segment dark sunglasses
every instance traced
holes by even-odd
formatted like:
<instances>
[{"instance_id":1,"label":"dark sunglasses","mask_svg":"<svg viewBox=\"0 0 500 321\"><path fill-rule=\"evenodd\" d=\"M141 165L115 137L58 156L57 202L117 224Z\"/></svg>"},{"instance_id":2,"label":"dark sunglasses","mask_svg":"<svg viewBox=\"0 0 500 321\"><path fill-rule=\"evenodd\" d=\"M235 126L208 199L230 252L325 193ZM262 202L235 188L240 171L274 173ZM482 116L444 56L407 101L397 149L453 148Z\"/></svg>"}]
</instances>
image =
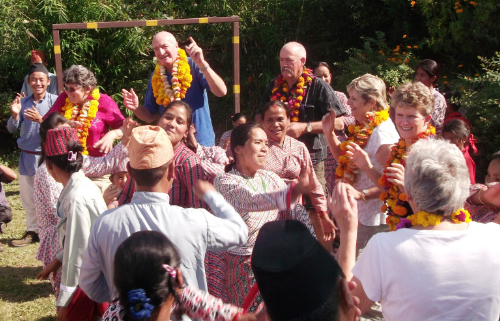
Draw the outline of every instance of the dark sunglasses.
<instances>
[{"instance_id":1,"label":"dark sunglasses","mask_svg":"<svg viewBox=\"0 0 500 321\"><path fill-rule=\"evenodd\" d=\"M69 93L73 93L74 92L80 88L83 87L78 85L77 87L67 87L65 83L63 86L64 90L65 91Z\"/></svg>"}]
</instances>

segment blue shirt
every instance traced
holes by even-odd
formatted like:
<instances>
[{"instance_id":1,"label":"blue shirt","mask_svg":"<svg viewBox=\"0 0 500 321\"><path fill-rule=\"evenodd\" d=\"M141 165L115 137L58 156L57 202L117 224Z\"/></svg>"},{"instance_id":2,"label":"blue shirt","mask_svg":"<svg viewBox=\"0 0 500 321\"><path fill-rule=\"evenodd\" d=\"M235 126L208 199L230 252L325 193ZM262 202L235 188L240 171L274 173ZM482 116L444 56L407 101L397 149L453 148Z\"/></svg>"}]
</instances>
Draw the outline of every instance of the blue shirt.
<instances>
[{"instance_id":1,"label":"blue shirt","mask_svg":"<svg viewBox=\"0 0 500 321\"><path fill-rule=\"evenodd\" d=\"M19 163L19 175L35 176L40 154L32 154L33 152L37 153L41 153L41 138L39 134L39 130L40 124L36 122L26 119L24 115L25 111L33 106L36 108L42 117L47 113L56 100L58 96L46 92L45 96L35 104L33 99L33 95L25 97L21 99L21 110L17 122L13 120L12 115L7 122L7 130L11 133L13 133L20 128L20 138L17 139L18 146L22 151ZM32 152L31 154L24 151Z\"/></svg>"},{"instance_id":2,"label":"blue shirt","mask_svg":"<svg viewBox=\"0 0 500 321\"><path fill-rule=\"evenodd\" d=\"M213 129L211 120L207 94L207 89L210 90L207 80L192 59L188 57L188 62L190 66L190 71L193 79L192 80L190 88L187 90L185 99L182 100L189 104L193 111L192 121L196 128L197 133L196 138L199 144L206 146L214 146L215 142L215 135ZM154 72L152 72L150 78L146 92L144 106L151 114L162 114L165 107L157 104L152 90L151 79ZM167 73L167 80L171 83L172 74Z\"/></svg>"}]
</instances>

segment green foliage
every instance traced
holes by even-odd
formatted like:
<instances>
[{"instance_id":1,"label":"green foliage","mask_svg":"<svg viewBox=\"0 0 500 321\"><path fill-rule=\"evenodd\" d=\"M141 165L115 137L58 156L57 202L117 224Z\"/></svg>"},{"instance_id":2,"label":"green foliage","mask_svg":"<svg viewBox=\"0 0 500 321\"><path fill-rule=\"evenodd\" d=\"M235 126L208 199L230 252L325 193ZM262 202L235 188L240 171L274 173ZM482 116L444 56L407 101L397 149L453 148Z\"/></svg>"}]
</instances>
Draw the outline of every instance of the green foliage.
<instances>
[{"instance_id":1,"label":"green foliage","mask_svg":"<svg viewBox=\"0 0 500 321\"><path fill-rule=\"evenodd\" d=\"M500 135L498 135L500 124L500 53L496 52L494 57L490 59L479 56L483 73L472 77L465 76L461 76L463 92L462 94L461 105L467 109L466 117L471 121L473 128L473 132L478 141L477 144L482 155L488 160L493 153L500 150Z\"/></svg>"},{"instance_id":2,"label":"green foliage","mask_svg":"<svg viewBox=\"0 0 500 321\"><path fill-rule=\"evenodd\" d=\"M413 46L410 48L402 49L400 44L393 49L388 46L384 33L378 31L375 38L365 38L363 49L359 49L353 48L348 51L350 57L342 63L337 65L340 69L340 74L336 76L334 88L345 89L350 82L355 78L367 73L370 73L378 76L385 81L388 87L392 86L396 87L408 81L412 81L414 71L417 61L412 52Z\"/></svg>"}]
</instances>

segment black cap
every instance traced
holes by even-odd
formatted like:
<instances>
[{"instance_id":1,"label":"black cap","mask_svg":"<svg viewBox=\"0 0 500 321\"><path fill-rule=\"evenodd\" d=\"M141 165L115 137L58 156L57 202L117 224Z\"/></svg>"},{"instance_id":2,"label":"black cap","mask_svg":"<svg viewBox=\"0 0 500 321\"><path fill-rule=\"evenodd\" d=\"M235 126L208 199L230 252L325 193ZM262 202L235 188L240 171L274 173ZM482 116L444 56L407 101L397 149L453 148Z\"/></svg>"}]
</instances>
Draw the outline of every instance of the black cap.
<instances>
[{"instance_id":1,"label":"black cap","mask_svg":"<svg viewBox=\"0 0 500 321\"><path fill-rule=\"evenodd\" d=\"M46 67L41 63L33 63L30 68L28 75L30 75L35 72L42 72L46 74L48 77L48 71Z\"/></svg>"},{"instance_id":2,"label":"black cap","mask_svg":"<svg viewBox=\"0 0 500 321\"><path fill-rule=\"evenodd\" d=\"M287 320L311 313L323 305L338 288L338 281L343 275L340 267L336 261L316 239L312 236L310 232L301 222L294 220L268 222L261 228L254 247L251 262L252 269L261 294L265 303L267 311L273 321Z\"/></svg>"}]
</instances>

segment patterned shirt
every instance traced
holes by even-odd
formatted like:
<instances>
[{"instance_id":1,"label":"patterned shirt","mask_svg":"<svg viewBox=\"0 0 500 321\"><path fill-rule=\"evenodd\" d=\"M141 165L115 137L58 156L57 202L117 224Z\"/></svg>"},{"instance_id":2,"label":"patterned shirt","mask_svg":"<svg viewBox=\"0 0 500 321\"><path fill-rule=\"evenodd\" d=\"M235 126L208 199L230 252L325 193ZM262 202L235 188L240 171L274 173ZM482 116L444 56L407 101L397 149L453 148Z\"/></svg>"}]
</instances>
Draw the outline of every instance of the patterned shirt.
<instances>
[{"instance_id":1,"label":"patterned shirt","mask_svg":"<svg viewBox=\"0 0 500 321\"><path fill-rule=\"evenodd\" d=\"M477 205L470 203L472 202L467 201L464 206L465 209L470 212L472 220L477 222L486 223L492 222L497 216L500 212L500 208L490 205ZM481 184L477 184L471 185L470 190L470 196L474 195L481 190L498 184L496 181L495 183L491 183L486 185Z\"/></svg>"},{"instance_id":2,"label":"patterned shirt","mask_svg":"<svg viewBox=\"0 0 500 321\"><path fill-rule=\"evenodd\" d=\"M206 170L212 170L211 173L215 175L220 173L217 167L203 167L200 158L191 150L182 143L174 152L175 176L169 193L170 199L170 204L180 206L184 208L209 208L206 204L197 198L193 190L195 183L199 180L209 180L209 175ZM129 203L135 190L135 181L131 177L123 188L117 199L120 205Z\"/></svg>"},{"instance_id":3,"label":"patterned shirt","mask_svg":"<svg viewBox=\"0 0 500 321\"><path fill-rule=\"evenodd\" d=\"M310 170L313 168L311 158L307 149L303 143L289 136L285 135L285 139L282 146L275 142L269 140L269 151L266 163L265 170L273 172L279 176L285 183L298 182L300 175L308 172L312 172L313 178L315 185L314 189L310 192L311 200L318 214L326 213L328 211L323 189L317 178L314 170Z\"/></svg>"},{"instance_id":4,"label":"patterned shirt","mask_svg":"<svg viewBox=\"0 0 500 321\"><path fill-rule=\"evenodd\" d=\"M198 144L197 153L196 153L200 159L204 162L206 162L216 164L223 166L227 165L229 162L229 160L226 153L226 150L218 146L206 147L208 146L203 146L200 144Z\"/></svg>"},{"instance_id":5,"label":"patterned shirt","mask_svg":"<svg viewBox=\"0 0 500 321\"><path fill-rule=\"evenodd\" d=\"M274 173L266 170L261 170L257 171L254 177L248 177L234 168L224 175L216 177L214 181L214 186L235 209L241 216L248 226L248 239L245 245L228 250L227 252L236 255L247 256L252 254L253 249L258 233L263 225L268 222L280 219L295 219L299 220L309 227L312 233L314 233L308 214L304 207L301 205L294 206L297 200L291 200L291 185L287 186L285 182Z\"/></svg>"},{"instance_id":6,"label":"patterned shirt","mask_svg":"<svg viewBox=\"0 0 500 321\"><path fill-rule=\"evenodd\" d=\"M311 86L307 89L306 94L301 104L301 108L298 116L300 122L314 122L321 121L323 116L328 113L331 108L342 113L338 115L345 115L345 111L340 103L331 86L321 79L313 76ZM327 144L325 136L321 134L306 133L298 139L305 144L310 154L313 165L325 160L327 151ZM267 86L260 106L257 111L258 114L264 105L270 101L275 78ZM294 89L291 87L290 92Z\"/></svg>"},{"instance_id":7,"label":"patterned shirt","mask_svg":"<svg viewBox=\"0 0 500 321\"><path fill-rule=\"evenodd\" d=\"M225 146L226 142L228 142L228 139L229 141L231 136L232 130L232 129L223 133L220 139L219 146L219 147L223 148L227 147L226 148L229 146Z\"/></svg>"},{"instance_id":8,"label":"patterned shirt","mask_svg":"<svg viewBox=\"0 0 500 321\"><path fill-rule=\"evenodd\" d=\"M229 304L225 304L222 300L211 295L207 292L188 286L186 286L182 291L180 298L180 303L178 306L175 302L172 306L171 315L175 315L178 310L182 311L184 314L193 319L200 319L206 321L232 321L237 313L243 313L243 309ZM123 307L119 303L118 298L115 298L109 306L102 317L102 321L123 321L122 316Z\"/></svg>"}]
</instances>

